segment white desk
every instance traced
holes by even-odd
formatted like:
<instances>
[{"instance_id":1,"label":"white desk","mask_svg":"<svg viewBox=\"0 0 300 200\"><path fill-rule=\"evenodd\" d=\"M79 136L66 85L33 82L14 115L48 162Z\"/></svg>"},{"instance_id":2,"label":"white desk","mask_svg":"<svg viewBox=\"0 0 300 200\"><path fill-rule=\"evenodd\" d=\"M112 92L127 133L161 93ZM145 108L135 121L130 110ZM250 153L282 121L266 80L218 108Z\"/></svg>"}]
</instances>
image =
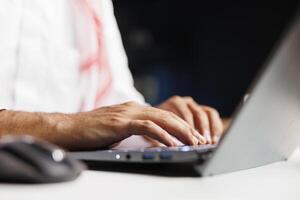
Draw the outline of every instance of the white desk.
<instances>
[{"instance_id":1,"label":"white desk","mask_svg":"<svg viewBox=\"0 0 300 200\"><path fill-rule=\"evenodd\" d=\"M110 172L92 171L85 171L80 178L73 182L47 185L28 185L0 184L0 200L18 199L39 200L53 200L64 199L68 200L111 199L174 199L182 199L186 200L195 199L258 199L275 199L300 200L300 147L294 153L288 162L282 162L249 170L242 171L233 173L203 178L179 178L132 174Z\"/></svg>"}]
</instances>

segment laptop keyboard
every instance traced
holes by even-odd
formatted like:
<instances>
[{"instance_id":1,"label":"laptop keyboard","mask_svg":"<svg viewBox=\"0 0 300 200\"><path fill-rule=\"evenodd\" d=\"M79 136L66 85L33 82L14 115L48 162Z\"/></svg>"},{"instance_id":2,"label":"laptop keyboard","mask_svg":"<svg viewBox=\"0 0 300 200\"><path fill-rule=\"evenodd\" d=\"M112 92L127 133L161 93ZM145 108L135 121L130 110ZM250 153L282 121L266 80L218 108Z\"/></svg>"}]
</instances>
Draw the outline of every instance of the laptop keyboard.
<instances>
[{"instance_id":1,"label":"laptop keyboard","mask_svg":"<svg viewBox=\"0 0 300 200\"><path fill-rule=\"evenodd\" d=\"M205 152L213 150L216 146L217 145L204 145L192 146L182 145L184 146L170 147L155 147L136 149L113 149L109 151L116 151L133 152L139 152L137 151L144 152L192 152L190 151L199 152L197 153Z\"/></svg>"},{"instance_id":2,"label":"laptop keyboard","mask_svg":"<svg viewBox=\"0 0 300 200\"><path fill-rule=\"evenodd\" d=\"M193 151L202 152L210 150L216 147L214 146L216 145L205 145L193 146L189 146L183 145L185 146L169 147L156 147L144 149L144 151L169 151L182 152L186 152Z\"/></svg>"}]
</instances>

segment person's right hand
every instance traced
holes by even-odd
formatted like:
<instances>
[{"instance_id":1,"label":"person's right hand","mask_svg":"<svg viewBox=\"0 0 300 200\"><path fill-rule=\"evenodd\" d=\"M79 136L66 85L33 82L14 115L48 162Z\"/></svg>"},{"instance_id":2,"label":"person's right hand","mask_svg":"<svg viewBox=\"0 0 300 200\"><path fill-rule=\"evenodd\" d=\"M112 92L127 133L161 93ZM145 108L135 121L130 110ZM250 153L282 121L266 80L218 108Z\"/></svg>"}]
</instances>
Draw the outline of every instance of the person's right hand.
<instances>
[{"instance_id":1,"label":"person's right hand","mask_svg":"<svg viewBox=\"0 0 300 200\"><path fill-rule=\"evenodd\" d=\"M64 145L71 149L92 149L106 147L122 140L132 135L145 135L154 139L168 146L175 146L180 144L180 142L189 145L205 144L206 142L204 137L187 123L179 117L171 112L148 106L141 105L134 102L129 102L123 104L99 108L93 111L67 115L63 121L57 126L63 134L69 133L67 144Z\"/></svg>"}]
</instances>

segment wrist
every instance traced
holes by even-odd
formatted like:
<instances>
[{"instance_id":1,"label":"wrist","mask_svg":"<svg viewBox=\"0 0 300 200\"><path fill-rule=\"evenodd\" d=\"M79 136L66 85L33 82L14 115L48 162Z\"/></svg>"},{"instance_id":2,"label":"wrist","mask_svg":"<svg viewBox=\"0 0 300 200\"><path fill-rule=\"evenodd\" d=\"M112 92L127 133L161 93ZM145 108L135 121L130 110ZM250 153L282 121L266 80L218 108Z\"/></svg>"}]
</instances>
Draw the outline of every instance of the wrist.
<instances>
[{"instance_id":1,"label":"wrist","mask_svg":"<svg viewBox=\"0 0 300 200\"><path fill-rule=\"evenodd\" d=\"M54 113L47 113L42 115L44 124L43 127L44 128L48 129L47 137L54 143L59 144L63 146L68 141L66 140L70 140L73 134L76 129L76 121L74 116L75 114Z\"/></svg>"},{"instance_id":2,"label":"wrist","mask_svg":"<svg viewBox=\"0 0 300 200\"><path fill-rule=\"evenodd\" d=\"M68 130L69 127L67 126L69 119L68 114L58 113L44 113L43 115L42 113L43 123L44 127L47 127L53 134L57 134L60 135Z\"/></svg>"}]
</instances>

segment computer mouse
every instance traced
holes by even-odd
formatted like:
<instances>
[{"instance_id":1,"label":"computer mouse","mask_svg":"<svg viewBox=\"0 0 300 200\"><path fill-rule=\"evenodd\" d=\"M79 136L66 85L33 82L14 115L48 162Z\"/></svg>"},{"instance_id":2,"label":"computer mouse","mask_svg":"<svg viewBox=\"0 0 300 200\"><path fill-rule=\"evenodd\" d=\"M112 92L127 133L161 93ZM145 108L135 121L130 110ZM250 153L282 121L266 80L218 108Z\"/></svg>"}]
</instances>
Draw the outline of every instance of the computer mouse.
<instances>
[{"instance_id":1,"label":"computer mouse","mask_svg":"<svg viewBox=\"0 0 300 200\"><path fill-rule=\"evenodd\" d=\"M27 136L25 137L4 137L0 139L0 182L21 183L50 183L68 181L77 178L85 167L82 163L69 157L63 150L56 146L45 141L44 141Z\"/></svg>"}]
</instances>

